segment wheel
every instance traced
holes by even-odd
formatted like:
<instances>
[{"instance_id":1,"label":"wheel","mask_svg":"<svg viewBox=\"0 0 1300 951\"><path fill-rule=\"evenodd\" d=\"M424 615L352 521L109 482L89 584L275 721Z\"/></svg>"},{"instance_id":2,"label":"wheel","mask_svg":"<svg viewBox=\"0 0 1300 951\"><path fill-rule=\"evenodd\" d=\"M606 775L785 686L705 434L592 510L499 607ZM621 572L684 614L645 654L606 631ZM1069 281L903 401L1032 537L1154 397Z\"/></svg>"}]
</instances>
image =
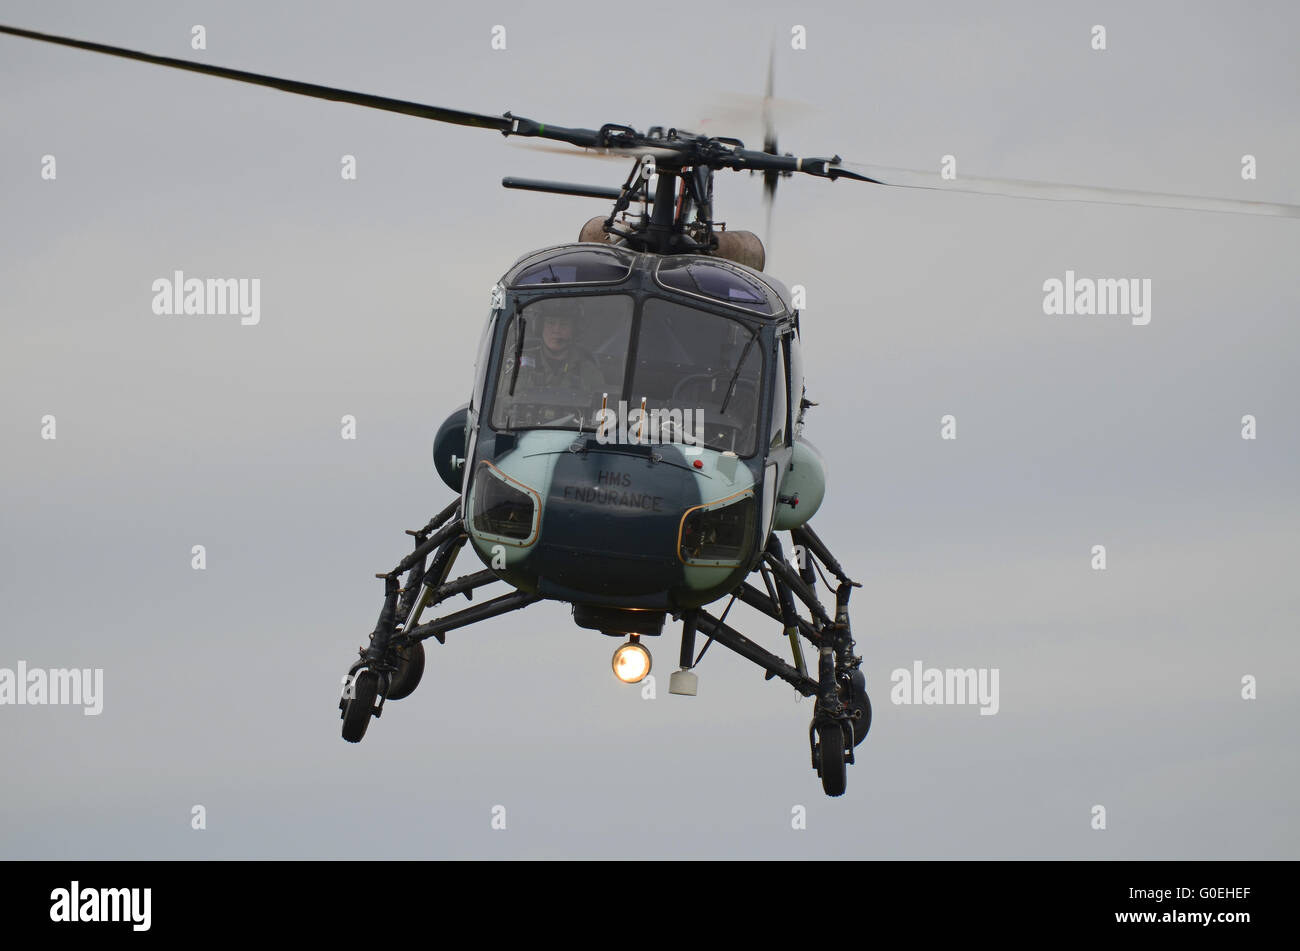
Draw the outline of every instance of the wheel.
<instances>
[{"instance_id":1,"label":"wheel","mask_svg":"<svg viewBox=\"0 0 1300 951\"><path fill-rule=\"evenodd\" d=\"M834 797L842 795L846 789L846 775L845 748L843 728L839 722L833 722L818 727L818 770L826 795Z\"/></svg>"},{"instance_id":2,"label":"wheel","mask_svg":"<svg viewBox=\"0 0 1300 951\"><path fill-rule=\"evenodd\" d=\"M353 743L361 742L368 726L378 691L378 675L366 669L356 676L353 683L353 695L347 702L343 714L342 736L345 741Z\"/></svg>"},{"instance_id":3,"label":"wheel","mask_svg":"<svg viewBox=\"0 0 1300 951\"><path fill-rule=\"evenodd\" d=\"M855 670L850 677L848 683L848 695L845 701L852 725L854 746L859 745L866 737L872 723L872 709L865 685L865 678L860 670Z\"/></svg>"},{"instance_id":4,"label":"wheel","mask_svg":"<svg viewBox=\"0 0 1300 951\"><path fill-rule=\"evenodd\" d=\"M386 700L401 700L411 695L420 683L425 665L425 652L423 642L418 641L413 644L392 650L398 660L397 670L390 675L390 684Z\"/></svg>"},{"instance_id":5,"label":"wheel","mask_svg":"<svg viewBox=\"0 0 1300 951\"><path fill-rule=\"evenodd\" d=\"M853 746L857 746L865 739L870 729L872 718L872 710L869 698L864 692L858 697L854 697L848 704L848 712L851 719L853 734Z\"/></svg>"}]
</instances>

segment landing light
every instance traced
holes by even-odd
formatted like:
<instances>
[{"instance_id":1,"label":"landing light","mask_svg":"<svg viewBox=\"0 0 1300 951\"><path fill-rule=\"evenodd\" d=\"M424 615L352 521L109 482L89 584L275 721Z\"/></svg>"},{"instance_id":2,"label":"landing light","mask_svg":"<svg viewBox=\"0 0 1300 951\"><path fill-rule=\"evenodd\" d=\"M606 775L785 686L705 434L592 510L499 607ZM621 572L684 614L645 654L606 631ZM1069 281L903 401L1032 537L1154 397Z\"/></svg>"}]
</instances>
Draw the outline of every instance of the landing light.
<instances>
[{"instance_id":1,"label":"landing light","mask_svg":"<svg viewBox=\"0 0 1300 951\"><path fill-rule=\"evenodd\" d=\"M638 683L647 676L651 668L651 656L648 650L640 644L636 635L632 635L629 642L620 646L615 652L612 659L612 668L615 675L620 681L630 684Z\"/></svg>"}]
</instances>

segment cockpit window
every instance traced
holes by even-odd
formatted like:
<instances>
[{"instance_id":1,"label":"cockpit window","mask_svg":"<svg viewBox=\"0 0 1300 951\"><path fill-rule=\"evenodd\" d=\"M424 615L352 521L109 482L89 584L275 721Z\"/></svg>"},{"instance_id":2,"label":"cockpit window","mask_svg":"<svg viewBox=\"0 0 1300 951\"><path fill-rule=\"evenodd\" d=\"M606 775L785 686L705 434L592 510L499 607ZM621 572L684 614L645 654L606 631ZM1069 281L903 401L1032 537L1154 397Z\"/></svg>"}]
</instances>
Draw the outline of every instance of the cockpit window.
<instances>
[{"instance_id":1,"label":"cockpit window","mask_svg":"<svg viewBox=\"0 0 1300 951\"><path fill-rule=\"evenodd\" d=\"M716 261L695 256L683 256L662 260L657 271L657 279L665 287L710 298L766 315L776 315L781 309L775 296L758 281L738 269Z\"/></svg>"},{"instance_id":2,"label":"cockpit window","mask_svg":"<svg viewBox=\"0 0 1300 951\"><path fill-rule=\"evenodd\" d=\"M495 429L554 428L599 432L601 407L622 412L626 422L645 400L648 422L640 433L646 442L679 442L749 456L755 451L758 416L762 390L763 355L757 331L736 320L658 298L645 299L633 341L633 299L622 294L591 297L552 297L533 302L512 317L506 329L491 422ZM631 378L625 378L630 354Z\"/></svg>"},{"instance_id":3,"label":"cockpit window","mask_svg":"<svg viewBox=\"0 0 1300 951\"><path fill-rule=\"evenodd\" d=\"M631 390L632 401L639 409L641 397L646 397L647 409L669 413L690 411L692 426L706 447L748 456L754 453L763 364L758 333L738 321L660 299L649 299L644 303Z\"/></svg>"},{"instance_id":4,"label":"cockpit window","mask_svg":"<svg viewBox=\"0 0 1300 951\"><path fill-rule=\"evenodd\" d=\"M633 314L633 299L623 294L588 297L553 297L534 301L511 318L504 339L504 347L491 424L500 429L547 427L594 429L604 393L615 406L621 395Z\"/></svg>"},{"instance_id":5,"label":"cockpit window","mask_svg":"<svg viewBox=\"0 0 1300 951\"><path fill-rule=\"evenodd\" d=\"M548 284L605 283L622 281L630 272L632 259L615 251L597 248L585 248L556 255L526 267L513 282L513 286Z\"/></svg>"}]
</instances>

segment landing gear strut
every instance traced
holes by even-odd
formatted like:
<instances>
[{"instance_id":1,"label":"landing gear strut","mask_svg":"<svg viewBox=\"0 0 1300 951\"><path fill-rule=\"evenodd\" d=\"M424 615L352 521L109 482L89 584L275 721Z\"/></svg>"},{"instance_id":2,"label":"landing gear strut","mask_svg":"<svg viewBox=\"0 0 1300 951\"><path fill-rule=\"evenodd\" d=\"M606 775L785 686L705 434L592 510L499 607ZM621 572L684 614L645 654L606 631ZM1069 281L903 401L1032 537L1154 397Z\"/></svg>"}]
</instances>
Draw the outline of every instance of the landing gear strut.
<instances>
[{"instance_id":1,"label":"landing gear strut","mask_svg":"<svg viewBox=\"0 0 1300 951\"><path fill-rule=\"evenodd\" d=\"M864 740L871 726L871 707L850 627L848 605L852 589L861 585L848 578L820 539L807 524L791 533L800 555L798 572L786 560L779 540L773 534L758 569L765 591L745 581L733 594L732 603L737 599L780 622L791 644L793 664L786 662L724 623L730 602L719 619L702 610L683 613L682 671L693 669L709 644L691 661L695 629L765 669L767 679L780 678L791 684L801 695L816 697L809 735L811 762L829 796L841 796L846 790L846 766L855 763L854 748ZM829 615L815 594L818 577L825 583L821 565L838 578L834 618ZM817 648L817 675L815 680L805 666L801 637ZM801 617L795 602L801 602L811 617Z\"/></svg>"},{"instance_id":2,"label":"landing gear strut","mask_svg":"<svg viewBox=\"0 0 1300 951\"><path fill-rule=\"evenodd\" d=\"M385 601L368 646L362 647L344 682L344 694L339 703L343 723L342 736L348 742L358 743L364 736L371 717L381 717L385 703L410 697L421 681L425 667L424 640L432 637L443 643L446 632L527 606L539 598L519 591L420 624L423 611L461 593L471 601L475 590L499 579L491 570L484 570L447 581L450 570L467 537L459 521L453 519L461 504L457 499L421 529L407 531L415 540L415 549L392 571L378 575L385 583ZM398 578L406 572L406 586L400 586Z\"/></svg>"}]
</instances>

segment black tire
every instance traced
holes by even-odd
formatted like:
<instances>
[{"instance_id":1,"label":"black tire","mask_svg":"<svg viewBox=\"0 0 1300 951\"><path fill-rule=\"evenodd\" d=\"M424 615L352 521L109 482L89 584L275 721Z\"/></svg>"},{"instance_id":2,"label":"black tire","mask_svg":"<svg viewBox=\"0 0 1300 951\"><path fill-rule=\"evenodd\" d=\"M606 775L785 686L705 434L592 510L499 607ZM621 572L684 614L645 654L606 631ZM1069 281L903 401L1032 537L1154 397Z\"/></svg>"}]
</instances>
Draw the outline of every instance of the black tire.
<instances>
[{"instance_id":1,"label":"black tire","mask_svg":"<svg viewBox=\"0 0 1300 951\"><path fill-rule=\"evenodd\" d=\"M846 757L843 728L839 722L821 725L817 730L819 740L818 747L819 774L821 778L824 791L828 796L837 797L844 794L846 787Z\"/></svg>"},{"instance_id":2,"label":"black tire","mask_svg":"<svg viewBox=\"0 0 1300 951\"><path fill-rule=\"evenodd\" d=\"M386 700L401 700L411 695L419 685L425 666L425 651L423 642L418 641L413 644L392 650L397 658L397 670L390 674L390 684Z\"/></svg>"},{"instance_id":3,"label":"black tire","mask_svg":"<svg viewBox=\"0 0 1300 951\"><path fill-rule=\"evenodd\" d=\"M348 700L343 715L342 737L346 742L359 743L364 736L371 717L378 691L378 675L366 669L356 676L353 683L353 696Z\"/></svg>"}]
</instances>

